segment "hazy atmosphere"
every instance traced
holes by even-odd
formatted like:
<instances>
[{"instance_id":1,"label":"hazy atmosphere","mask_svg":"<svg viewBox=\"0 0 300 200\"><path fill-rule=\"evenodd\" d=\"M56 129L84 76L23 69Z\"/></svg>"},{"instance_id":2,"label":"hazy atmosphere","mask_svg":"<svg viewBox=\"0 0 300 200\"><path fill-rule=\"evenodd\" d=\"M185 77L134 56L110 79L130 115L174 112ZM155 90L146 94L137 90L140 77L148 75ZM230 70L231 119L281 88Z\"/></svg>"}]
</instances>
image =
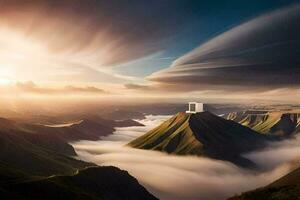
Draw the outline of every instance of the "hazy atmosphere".
<instances>
[{"instance_id":1,"label":"hazy atmosphere","mask_svg":"<svg viewBox=\"0 0 300 200\"><path fill-rule=\"evenodd\" d=\"M230 0L31 0L0 0L0 199L43 200L221 200L297 200L300 195L300 6L300 0L254 0L250 1Z\"/></svg>"},{"instance_id":2,"label":"hazy atmosphere","mask_svg":"<svg viewBox=\"0 0 300 200\"><path fill-rule=\"evenodd\" d=\"M79 0L48 1L2 0L0 10L1 14L0 27L0 88L2 95L13 97L36 96L64 96L68 95L87 96L91 98L123 96L129 98L133 96L146 96L150 98L167 98L188 95L193 98L214 99L254 99L289 101L295 103L295 93L299 93L299 25L299 6L296 1L282 1L278 0L270 2L266 0L251 2L229 1L154 1L148 4L142 1L131 1L129 4L121 1L100 1L88 0L83 3ZM278 97L284 91L284 98Z\"/></svg>"},{"instance_id":3,"label":"hazy atmosphere","mask_svg":"<svg viewBox=\"0 0 300 200\"><path fill-rule=\"evenodd\" d=\"M169 116L146 116L145 120L139 121L147 126L143 127L117 128L113 134L100 140L95 142L85 141L81 141L73 144L80 158L84 160L94 162L101 165L113 165L129 171L133 175L139 179L143 185L147 187L152 192L162 199L170 200L183 199L224 199L238 193L266 185L274 181L293 169L300 165L299 158L300 149L298 137L295 141L286 141L273 144L274 148L268 147L262 151L252 153L245 156L257 162L263 170L259 172L253 172L249 170L242 169L228 162L190 156L170 156L166 154L153 151L141 150L124 147L124 144L150 130ZM195 187L197 185L202 187Z\"/></svg>"}]
</instances>

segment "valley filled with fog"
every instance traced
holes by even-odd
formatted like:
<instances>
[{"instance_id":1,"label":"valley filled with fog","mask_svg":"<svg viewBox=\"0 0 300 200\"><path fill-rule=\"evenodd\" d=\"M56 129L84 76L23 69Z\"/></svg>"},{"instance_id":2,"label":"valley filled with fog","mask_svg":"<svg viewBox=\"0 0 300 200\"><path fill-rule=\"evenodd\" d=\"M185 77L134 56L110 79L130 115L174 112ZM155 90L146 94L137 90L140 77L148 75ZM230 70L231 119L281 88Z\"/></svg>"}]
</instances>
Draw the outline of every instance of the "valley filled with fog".
<instances>
[{"instance_id":1,"label":"valley filled with fog","mask_svg":"<svg viewBox=\"0 0 300 200\"><path fill-rule=\"evenodd\" d=\"M248 153L245 157L256 163L259 169L252 170L241 168L229 162L202 157L192 156L182 156L172 155L156 151L137 149L132 148L126 145L127 143L149 131L167 119L171 117L166 115L149 115L144 119L138 121L146 126L138 126L117 128L113 134L103 137L98 141L93 141L83 140L71 144L75 149L79 159L106 166L115 166L127 171L133 176L154 195L163 200L172 200L201 199L208 200L225 199L239 193L267 185L296 168L299 167L300 149L299 143L300 137L271 143L267 147L262 150Z\"/></svg>"}]
</instances>

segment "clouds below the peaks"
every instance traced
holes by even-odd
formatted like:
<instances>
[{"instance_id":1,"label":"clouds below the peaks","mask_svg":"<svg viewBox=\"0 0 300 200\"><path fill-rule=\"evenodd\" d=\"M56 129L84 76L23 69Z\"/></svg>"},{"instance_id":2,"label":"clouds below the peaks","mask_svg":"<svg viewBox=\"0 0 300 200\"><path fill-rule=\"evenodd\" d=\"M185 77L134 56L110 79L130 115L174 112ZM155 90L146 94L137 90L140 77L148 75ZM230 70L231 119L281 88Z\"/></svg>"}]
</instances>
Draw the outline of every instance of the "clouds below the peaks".
<instances>
[{"instance_id":1,"label":"clouds below the peaks","mask_svg":"<svg viewBox=\"0 0 300 200\"><path fill-rule=\"evenodd\" d=\"M299 25L300 19L300 5L298 4L260 16L233 28L217 36L190 52L174 61L172 65L168 68L150 75L148 79L156 82L188 85L195 90L200 89L227 89L235 90L254 89L258 90L273 89L288 87L300 87L300 29Z\"/></svg>"},{"instance_id":2,"label":"clouds below the peaks","mask_svg":"<svg viewBox=\"0 0 300 200\"><path fill-rule=\"evenodd\" d=\"M197 199L214 200L225 199L238 193L266 185L286 174L299 165L299 157L300 153L299 142L300 138L293 139L270 144L269 147L261 151L251 153L246 156L264 170L260 171L253 171L240 168L229 162L194 156L183 156L169 155L161 152L148 150L136 149L125 146L128 142L144 134L148 131L154 128L163 121L172 116L155 116L151 115L139 121L147 126L141 127L128 127L116 128L115 132L109 136L103 137L98 141L82 141L74 143L73 145L78 155L81 159L101 165L113 165L127 171L152 193L160 199L165 200L184 200L188 199L192 200Z\"/></svg>"}]
</instances>

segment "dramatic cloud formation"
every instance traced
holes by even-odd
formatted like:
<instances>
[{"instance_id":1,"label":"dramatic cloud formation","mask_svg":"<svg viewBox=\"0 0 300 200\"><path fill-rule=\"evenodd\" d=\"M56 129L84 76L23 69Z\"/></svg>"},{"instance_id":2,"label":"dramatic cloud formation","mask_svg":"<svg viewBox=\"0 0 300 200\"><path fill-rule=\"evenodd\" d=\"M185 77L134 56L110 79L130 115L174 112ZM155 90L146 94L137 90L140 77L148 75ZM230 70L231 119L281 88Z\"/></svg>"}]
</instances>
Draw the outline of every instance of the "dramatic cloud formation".
<instances>
[{"instance_id":1,"label":"dramatic cloud formation","mask_svg":"<svg viewBox=\"0 0 300 200\"><path fill-rule=\"evenodd\" d=\"M0 77L0 82L15 81L27 81L32 80L38 83L47 82L58 84L62 82L91 83L97 82L106 83L123 84L129 81L131 77L118 75L116 71L109 67L126 63L130 61L162 51L190 17L191 12L184 1L162 1L146 4L142 1L134 0L129 2L113 0L107 1L84 0L0 0L0 73L5 79Z\"/></svg>"},{"instance_id":2,"label":"dramatic cloud formation","mask_svg":"<svg viewBox=\"0 0 300 200\"><path fill-rule=\"evenodd\" d=\"M144 0L131 0L131 2L116 0L0 0L0 86L10 83L33 81L38 85L57 86L76 85L87 90L86 85L103 88L107 91L122 95L160 98L173 96L174 98L190 96L189 91L209 91L223 90L239 91L251 88L257 92L266 88L278 89L283 87L291 89L299 85L298 55L299 51L299 6L290 7L255 19L237 27L215 38L188 54L176 60L170 68L152 75L148 79L160 82L152 85L143 77L170 64L171 60L194 47L200 42L206 40L217 32L250 16L254 16L265 11L291 4L294 0L279 0L272 4L270 0L262 0L252 3L247 3L234 0L229 7L227 1L221 2L216 0L206 1L157 0L150 3ZM43 94L41 89L34 88L31 92ZM222 16L232 15L223 21ZM97 93L95 89L90 88L88 90ZM254 6L249 11L247 6ZM80 91L73 88L72 91Z\"/></svg>"},{"instance_id":3,"label":"dramatic cloud formation","mask_svg":"<svg viewBox=\"0 0 300 200\"><path fill-rule=\"evenodd\" d=\"M46 46L50 52L60 54L80 60L84 59L86 62L95 64L98 63L97 66L108 66L142 57L154 53L163 49L166 44L166 40L179 30L184 21L189 17L190 11L186 6L186 3L179 1L165 1L146 4L142 1L133 0L129 3L124 1L68 0L2 0L0 8L1 18L0 23L0 27L5 27L13 30L26 36L27 41L32 40Z\"/></svg>"},{"instance_id":4,"label":"dramatic cloud formation","mask_svg":"<svg viewBox=\"0 0 300 200\"><path fill-rule=\"evenodd\" d=\"M300 20L300 4L286 8L258 17L221 34L205 43L198 48L183 56L174 61L171 67L153 74L148 77L150 80L164 83L181 84L188 85L191 90L211 89L215 90L220 89L230 90L245 89L253 89L257 90L264 89L273 89L287 87L300 87L300 28L299 24Z\"/></svg>"},{"instance_id":5,"label":"dramatic cloud formation","mask_svg":"<svg viewBox=\"0 0 300 200\"><path fill-rule=\"evenodd\" d=\"M163 200L182 200L191 199L220 200L238 193L266 185L289 172L299 164L300 147L298 145L300 139L287 141L280 143L271 144L270 148L260 152L251 153L245 156L259 164L263 171L253 171L242 169L228 162L197 157L187 156L179 156L169 155L155 151L134 149L123 145L129 141L143 134L168 117L160 116L156 119L156 116L150 116L141 122L145 123L146 127L136 127L118 128L114 134L104 138L100 141L93 142L89 141L83 141L73 144L80 158L89 161L102 165L113 165L129 171L129 173L136 177L147 189L158 197Z\"/></svg>"}]
</instances>

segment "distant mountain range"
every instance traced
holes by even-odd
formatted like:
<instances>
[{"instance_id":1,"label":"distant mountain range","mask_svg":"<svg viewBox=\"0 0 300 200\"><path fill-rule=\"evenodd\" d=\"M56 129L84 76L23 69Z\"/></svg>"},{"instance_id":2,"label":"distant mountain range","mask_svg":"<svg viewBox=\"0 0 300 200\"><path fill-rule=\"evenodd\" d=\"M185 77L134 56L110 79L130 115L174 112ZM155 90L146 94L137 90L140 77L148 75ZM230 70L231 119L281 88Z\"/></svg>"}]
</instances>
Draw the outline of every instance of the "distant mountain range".
<instances>
[{"instance_id":1,"label":"distant mountain range","mask_svg":"<svg viewBox=\"0 0 300 200\"><path fill-rule=\"evenodd\" d=\"M156 150L181 155L195 155L204 156L217 159L230 161L238 165L246 167L254 167L254 163L247 159L241 156L241 154L247 152L259 149L264 147L266 141L274 140L273 138L259 133L247 127L233 121L224 119L209 112L205 112L194 114L189 114L181 112L144 135L132 141L128 145L135 148Z\"/></svg>"},{"instance_id":2,"label":"distant mountain range","mask_svg":"<svg viewBox=\"0 0 300 200\"><path fill-rule=\"evenodd\" d=\"M250 128L258 132L265 134L269 134L281 136L291 136L295 134L300 131L300 113L283 112L275 111L272 112L268 111L244 111L242 112L233 112L226 115L225 114L225 118L232 120Z\"/></svg>"},{"instance_id":3,"label":"distant mountain range","mask_svg":"<svg viewBox=\"0 0 300 200\"><path fill-rule=\"evenodd\" d=\"M293 171L265 187L261 188L248 192L246 192L238 196L233 197L228 199L229 200L295 200L299 199L300 195L300 168L297 168L297 169Z\"/></svg>"},{"instance_id":4,"label":"distant mountain range","mask_svg":"<svg viewBox=\"0 0 300 200\"><path fill-rule=\"evenodd\" d=\"M93 116L83 116L77 120L68 121L56 119L45 117L41 120L35 119L31 122L0 118L0 196L7 199L85 199L89 200L102 199L112 200L123 199L157 199L126 172L113 167L97 167L93 164L84 162L73 158L76 154L72 146L68 142L80 140L95 140L113 133L114 127L143 126L142 124L130 119L115 120L107 119L95 115ZM283 136L291 136L299 132L299 113L270 112L262 111L247 111L231 113L221 117L208 112L189 114L180 112L144 135L127 144L135 148L155 150L180 155L193 155L229 161L240 166L250 168L256 166L253 162L243 157L242 154L248 152L264 148L266 142L277 140ZM295 199L295 195L299 195L300 185L300 169L297 170L266 187L234 197L233 200L246 199L267 199L274 196L284 199Z\"/></svg>"},{"instance_id":5,"label":"distant mountain range","mask_svg":"<svg viewBox=\"0 0 300 200\"><path fill-rule=\"evenodd\" d=\"M89 116L77 121L73 123L65 123L68 125L64 126L61 124L57 125L54 123L44 123L46 124L15 122L15 129L21 129L32 134L36 133L43 136L48 138L55 137L59 138L68 142L72 141L81 140L99 140L100 137L109 135L113 133L116 127L142 126L144 125L131 119L123 120L114 120L106 119L96 116Z\"/></svg>"},{"instance_id":6,"label":"distant mountain range","mask_svg":"<svg viewBox=\"0 0 300 200\"><path fill-rule=\"evenodd\" d=\"M144 119L145 117L145 115L141 112L125 109L115 109L111 111L102 112L101 115L102 118L117 120L121 120L136 119Z\"/></svg>"}]
</instances>

